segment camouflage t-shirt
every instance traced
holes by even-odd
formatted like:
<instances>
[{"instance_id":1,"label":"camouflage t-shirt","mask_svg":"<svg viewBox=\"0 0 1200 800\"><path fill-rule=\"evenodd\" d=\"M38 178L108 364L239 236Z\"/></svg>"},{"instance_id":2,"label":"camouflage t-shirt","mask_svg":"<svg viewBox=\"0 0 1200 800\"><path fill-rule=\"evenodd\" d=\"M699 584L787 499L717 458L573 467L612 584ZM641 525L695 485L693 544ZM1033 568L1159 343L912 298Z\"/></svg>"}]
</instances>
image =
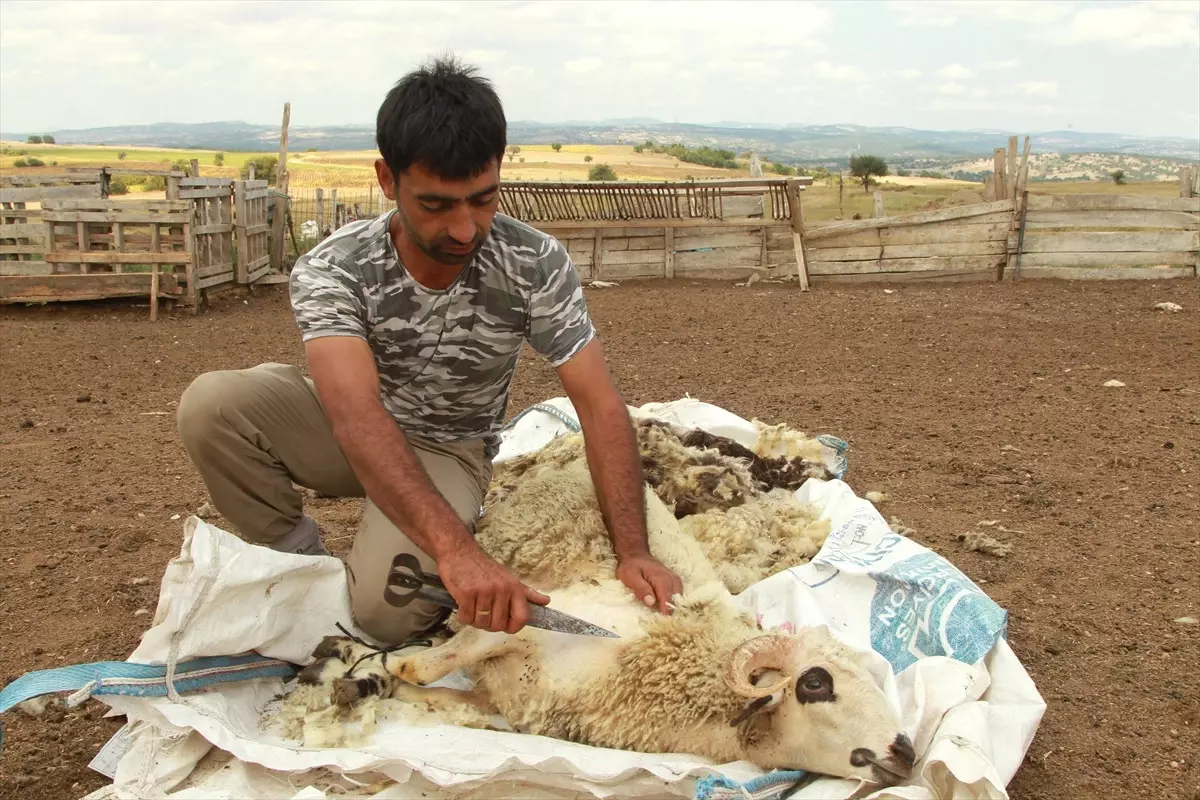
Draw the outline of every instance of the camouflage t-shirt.
<instances>
[{"instance_id":1,"label":"camouflage t-shirt","mask_svg":"<svg viewBox=\"0 0 1200 800\"><path fill-rule=\"evenodd\" d=\"M482 436L489 459L498 451L498 433L507 411L509 388L524 341L555 367L565 363L596 336L576 270L563 246L556 239L510 217L497 213L485 244L449 287L440 291L421 286L402 265L387 229L393 210L374 219L352 222L342 227L297 261L290 277L291 305L304 341L324 336L357 336L369 342L380 376L382 403L405 433L444 443Z\"/></svg>"}]
</instances>

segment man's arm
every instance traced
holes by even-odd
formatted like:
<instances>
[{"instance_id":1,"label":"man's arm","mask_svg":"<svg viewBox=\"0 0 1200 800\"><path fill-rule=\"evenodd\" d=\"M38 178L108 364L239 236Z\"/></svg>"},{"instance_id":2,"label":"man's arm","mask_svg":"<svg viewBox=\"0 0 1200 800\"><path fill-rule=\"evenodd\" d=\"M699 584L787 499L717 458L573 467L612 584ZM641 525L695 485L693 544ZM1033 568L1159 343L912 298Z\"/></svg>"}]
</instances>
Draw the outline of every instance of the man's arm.
<instances>
[{"instance_id":1,"label":"man's arm","mask_svg":"<svg viewBox=\"0 0 1200 800\"><path fill-rule=\"evenodd\" d=\"M681 580L652 556L648 547L642 466L632 422L626 405L612 381L598 340L594 339L556 370L577 413L583 433L587 460L599 503L618 561L618 577L648 605L658 607L661 612L669 613L668 603L672 596L682 591Z\"/></svg>"},{"instance_id":2,"label":"man's arm","mask_svg":"<svg viewBox=\"0 0 1200 800\"><path fill-rule=\"evenodd\" d=\"M494 631L519 629L528 620L528 602L547 603L548 598L521 584L519 580L491 558L478 545L456 513L432 483L404 435L379 400L380 386L375 363L367 342L355 336L329 336L310 339L306 344L307 359L313 380L335 436L366 493L383 513L438 563L439 574L459 606L459 618L466 624Z\"/></svg>"}]
</instances>

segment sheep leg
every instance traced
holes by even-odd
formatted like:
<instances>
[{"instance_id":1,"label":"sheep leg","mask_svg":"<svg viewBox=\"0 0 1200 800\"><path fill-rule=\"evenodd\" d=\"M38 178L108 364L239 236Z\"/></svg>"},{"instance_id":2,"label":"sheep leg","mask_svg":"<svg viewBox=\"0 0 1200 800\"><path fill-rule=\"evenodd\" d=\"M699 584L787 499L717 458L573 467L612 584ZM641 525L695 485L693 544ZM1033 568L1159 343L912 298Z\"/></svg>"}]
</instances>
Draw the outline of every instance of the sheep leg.
<instances>
[{"instance_id":1,"label":"sheep leg","mask_svg":"<svg viewBox=\"0 0 1200 800\"><path fill-rule=\"evenodd\" d=\"M392 698L416 705L423 705L432 712L446 715L460 724L479 728L492 726L489 716L498 712L481 690L459 690L440 687L426 688L404 683L397 683L392 692Z\"/></svg>"},{"instance_id":2,"label":"sheep leg","mask_svg":"<svg viewBox=\"0 0 1200 800\"><path fill-rule=\"evenodd\" d=\"M394 661L389 660L388 670L393 675L408 683L423 686L441 679L457 669L475 664L488 659L519 651L525 647L523 641L516 636L505 633L496 633L466 626L442 645Z\"/></svg>"}]
</instances>

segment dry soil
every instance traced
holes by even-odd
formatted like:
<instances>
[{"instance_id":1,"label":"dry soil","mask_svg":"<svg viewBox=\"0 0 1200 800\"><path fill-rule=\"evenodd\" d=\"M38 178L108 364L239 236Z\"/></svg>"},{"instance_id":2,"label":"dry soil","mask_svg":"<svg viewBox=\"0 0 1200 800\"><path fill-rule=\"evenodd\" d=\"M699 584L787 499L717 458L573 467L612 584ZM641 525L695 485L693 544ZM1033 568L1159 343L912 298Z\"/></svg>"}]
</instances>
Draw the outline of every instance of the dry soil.
<instances>
[{"instance_id":1,"label":"dry soil","mask_svg":"<svg viewBox=\"0 0 1200 800\"><path fill-rule=\"evenodd\" d=\"M856 491L882 490L892 498L882 509L915 529L912 537L950 558L1010 612L1011 642L1050 705L1011 790L1014 798L1200 797L1200 626L1175 620L1200 617L1200 280L1023 284L819 287L806 294L791 286L650 282L588 292L619 389L634 405L691 395L738 413L843 437L851 443L849 481ZM172 411L188 381L204 370L247 366L269 360L302 363L302 353L281 288L250 296L226 296L200 317L176 310L150 324L146 309L118 303L0 310L0 584L0 677L5 683L31 670L126 657L148 625L163 568L179 549L182 519L205 503L205 492L179 446ZM78 797L105 782L85 765L122 720L101 718L106 706L93 699L80 708L31 718L9 712L0 771L0 795L38 800ZM510 414L562 392L549 368L527 357L514 384ZM311 506L332 534L331 549L345 553L358 511L355 502L316 499ZM999 522L987 531L1013 548L1004 558L966 550L959 537L985 520ZM1161 300L1182 304L1181 314L1154 310Z\"/></svg>"}]
</instances>

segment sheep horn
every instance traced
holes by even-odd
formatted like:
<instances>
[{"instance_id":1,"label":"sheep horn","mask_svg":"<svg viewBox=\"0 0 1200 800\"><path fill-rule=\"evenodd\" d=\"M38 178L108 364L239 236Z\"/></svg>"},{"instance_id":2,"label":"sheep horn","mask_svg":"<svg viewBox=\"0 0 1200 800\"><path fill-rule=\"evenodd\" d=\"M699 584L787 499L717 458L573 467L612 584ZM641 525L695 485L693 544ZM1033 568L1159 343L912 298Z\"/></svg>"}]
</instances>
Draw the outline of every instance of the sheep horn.
<instances>
[{"instance_id":1,"label":"sheep horn","mask_svg":"<svg viewBox=\"0 0 1200 800\"><path fill-rule=\"evenodd\" d=\"M752 698L764 697L774 693L790 682L790 678L784 675L776 683L765 686L755 686L750 680L755 671L764 668L781 669L786 653L792 645L790 638L780 635L770 634L756 637L745 642L736 648L729 657L723 677L726 685L733 691L742 696Z\"/></svg>"}]
</instances>

